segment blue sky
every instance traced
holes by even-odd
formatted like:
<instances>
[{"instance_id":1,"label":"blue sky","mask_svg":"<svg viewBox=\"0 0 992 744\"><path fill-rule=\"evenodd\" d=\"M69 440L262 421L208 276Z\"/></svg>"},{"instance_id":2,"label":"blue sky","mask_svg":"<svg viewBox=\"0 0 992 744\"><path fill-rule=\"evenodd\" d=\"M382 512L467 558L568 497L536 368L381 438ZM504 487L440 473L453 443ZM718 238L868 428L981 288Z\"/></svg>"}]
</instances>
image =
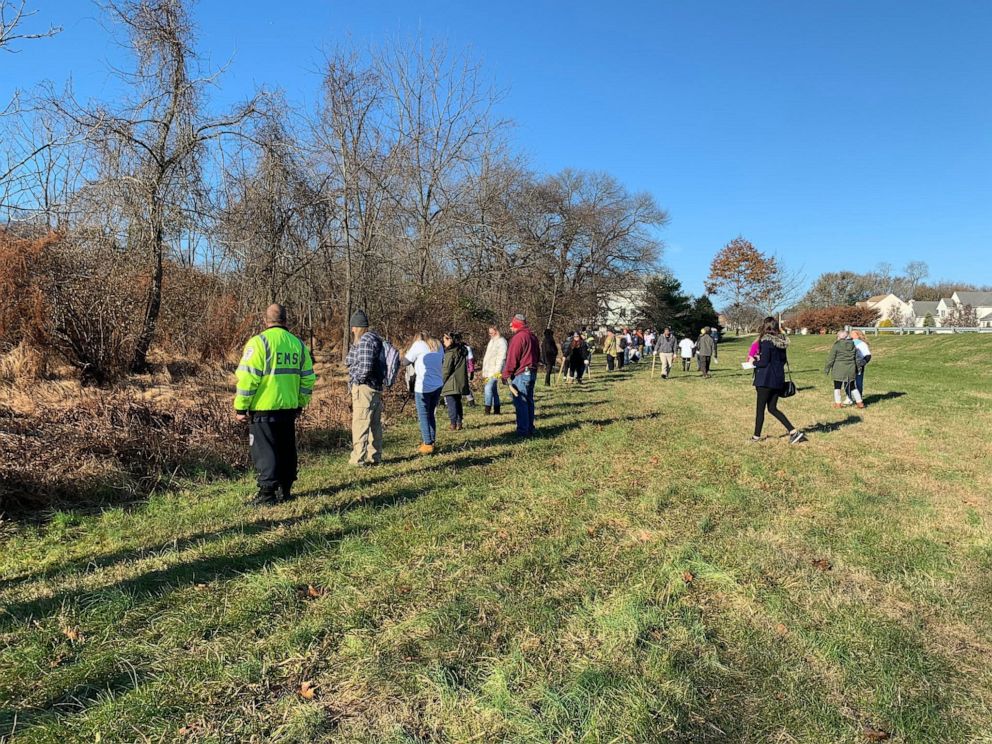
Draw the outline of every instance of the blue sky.
<instances>
[{"instance_id":1,"label":"blue sky","mask_svg":"<svg viewBox=\"0 0 992 744\"><path fill-rule=\"evenodd\" d=\"M673 0L594 2L446 2L299 0L293 2L202 0L195 7L202 51L212 65L232 63L217 95L222 102L244 98L256 84L284 88L292 101L314 102L322 51L340 45L363 48L393 38L434 37L475 56L505 95L499 112L516 123L511 137L537 170L554 171L566 167L610 171L633 190L650 192L672 217L660 235L667 245L664 261L692 292L699 292L713 254L738 233L813 278L824 270L870 269L883 260L898 268L913 259L928 261L932 277L992 283L992 2L957 0L939 3L908 0L769 2L762 0ZM80 94L98 96L112 87L107 65L121 63L121 51L110 42L94 6L85 0L36 0L32 25L60 23L65 31L54 39L22 44L20 54L0 56L0 101L16 86L29 87L43 78L61 82L71 75Z\"/></svg>"}]
</instances>

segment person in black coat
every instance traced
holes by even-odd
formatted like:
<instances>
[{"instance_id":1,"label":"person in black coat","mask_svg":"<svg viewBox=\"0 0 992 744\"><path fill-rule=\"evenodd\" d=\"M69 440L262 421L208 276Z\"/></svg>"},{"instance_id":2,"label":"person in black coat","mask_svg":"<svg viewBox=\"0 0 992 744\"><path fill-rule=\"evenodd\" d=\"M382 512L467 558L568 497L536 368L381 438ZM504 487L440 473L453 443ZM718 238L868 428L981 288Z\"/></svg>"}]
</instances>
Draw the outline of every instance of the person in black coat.
<instances>
[{"instance_id":1,"label":"person in black coat","mask_svg":"<svg viewBox=\"0 0 992 744\"><path fill-rule=\"evenodd\" d=\"M785 427L789 435L790 443L797 444L806 440L804 433L795 428L784 414L778 410L777 404L782 391L786 383L785 366L788 362L787 356L788 338L782 334L775 318L770 316L765 319L760 339L758 355L754 361L755 370L753 384L756 390L756 409L754 433L752 441L760 441L765 409Z\"/></svg>"},{"instance_id":2,"label":"person in black coat","mask_svg":"<svg viewBox=\"0 0 992 744\"><path fill-rule=\"evenodd\" d=\"M551 378L554 373L558 355L558 346L554 339L553 331L549 328L544 330L544 335L541 346L541 360L546 369L545 386L551 386Z\"/></svg>"},{"instance_id":3,"label":"person in black coat","mask_svg":"<svg viewBox=\"0 0 992 744\"><path fill-rule=\"evenodd\" d=\"M567 360L569 372L569 379L577 382L581 384L583 375L585 371L585 364L587 349L587 345L585 341L579 333L574 333L567 350L563 354Z\"/></svg>"}]
</instances>

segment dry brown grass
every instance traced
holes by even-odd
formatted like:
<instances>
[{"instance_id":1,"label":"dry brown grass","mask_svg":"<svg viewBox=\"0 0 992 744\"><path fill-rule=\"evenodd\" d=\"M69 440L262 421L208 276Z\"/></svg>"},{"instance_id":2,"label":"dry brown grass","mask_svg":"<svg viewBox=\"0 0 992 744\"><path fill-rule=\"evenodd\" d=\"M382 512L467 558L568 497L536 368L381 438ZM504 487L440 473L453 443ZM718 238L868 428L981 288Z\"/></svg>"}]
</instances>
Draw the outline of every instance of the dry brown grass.
<instances>
[{"instance_id":1,"label":"dry brown grass","mask_svg":"<svg viewBox=\"0 0 992 744\"><path fill-rule=\"evenodd\" d=\"M85 387L67 370L43 369L36 353L24 346L0 357L0 511L22 513L60 507L133 500L174 484L179 476L233 475L248 466L245 426L236 422L231 409L234 361L204 364L187 359L155 358L151 373L127 378L111 388ZM300 421L300 446L318 449L341 446L346 440L344 425L348 414L341 383L332 379L333 366L325 362L317 366L323 377L312 404Z\"/></svg>"}]
</instances>

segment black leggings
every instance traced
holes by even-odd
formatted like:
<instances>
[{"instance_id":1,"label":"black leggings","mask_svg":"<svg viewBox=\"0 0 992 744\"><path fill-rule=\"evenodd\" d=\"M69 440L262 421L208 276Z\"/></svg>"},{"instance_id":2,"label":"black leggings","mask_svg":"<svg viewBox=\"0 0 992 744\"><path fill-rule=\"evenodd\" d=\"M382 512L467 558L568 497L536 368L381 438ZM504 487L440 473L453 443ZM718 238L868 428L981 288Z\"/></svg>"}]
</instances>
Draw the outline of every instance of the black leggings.
<instances>
[{"instance_id":1,"label":"black leggings","mask_svg":"<svg viewBox=\"0 0 992 744\"><path fill-rule=\"evenodd\" d=\"M760 436L763 426L765 409L783 425L790 433L794 428L789 420L783 413L778 410L777 405L780 395L780 389L776 389L761 387L755 387L757 393L754 436Z\"/></svg>"}]
</instances>

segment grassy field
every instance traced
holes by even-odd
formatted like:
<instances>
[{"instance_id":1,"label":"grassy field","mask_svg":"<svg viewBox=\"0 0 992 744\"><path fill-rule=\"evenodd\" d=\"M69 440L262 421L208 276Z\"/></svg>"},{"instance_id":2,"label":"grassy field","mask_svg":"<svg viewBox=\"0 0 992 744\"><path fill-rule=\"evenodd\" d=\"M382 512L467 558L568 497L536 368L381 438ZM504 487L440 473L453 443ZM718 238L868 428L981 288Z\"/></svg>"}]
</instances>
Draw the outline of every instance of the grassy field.
<instances>
[{"instance_id":1,"label":"grassy field","mask_svg":"<svg viewBox=\"0 0 992 744\"><path fill-rule=\"evenodd\" d=\"M726 343L713 378L650 379L646 367L608 377L598 365L590 385L540 390L538 438L513 442L511 416L488 420L471 408L463 432L442 434L439 455L418 460L415 422L403 421L387 435L387 465L372 471L350 471L340 450L309 458L303 471L298 501L266 509L249 508L250 477L163 494L135 507L92 514L59 513L42 525L4 525L0 555L0 735L26 742L160 741L557 742L763 741L786 742L990 742L992 733L992 336L874 338L864 411L831 409L831 386L821 373L829 339L795 339L791 353L799 395L781 406L811 436L808 445L789 446L775 420L766 421L766 441L749 445L754 393L738 364L745 341Z\"/></svg>"}]
</instances>

